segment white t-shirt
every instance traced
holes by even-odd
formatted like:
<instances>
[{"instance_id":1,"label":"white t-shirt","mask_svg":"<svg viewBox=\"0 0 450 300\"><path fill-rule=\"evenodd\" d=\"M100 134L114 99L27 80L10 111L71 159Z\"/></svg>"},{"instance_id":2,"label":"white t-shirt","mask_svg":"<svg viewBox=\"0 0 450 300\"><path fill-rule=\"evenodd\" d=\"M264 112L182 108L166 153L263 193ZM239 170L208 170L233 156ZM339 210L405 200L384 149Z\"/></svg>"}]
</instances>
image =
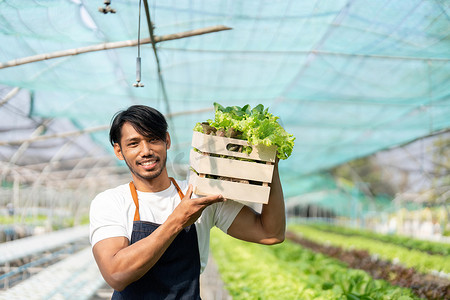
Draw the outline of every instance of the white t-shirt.
<instances>
[{"instance_id":1,"label":"white t-shirt","mask_svg":"<svg viewBox=\"0 0 450 300\"><path fill-rule=\"evenodd\" d=\"M131 240L134 216L136 207L133 201L128 183L112 189L107 190L97 195L91 203L90 210L90 240L92 247L98 242L107 238L123 236ZM195 223L198 239L198 243L201 265L201 271L203 271L207 263L209 251L210 229L214 226L216 226L226 233L228 229L243 206L243 204L229 200L213 204L209 206L203 211L201 216ZM163 224L181 200L175 186L171 183L169 188L160 192L154 193L149 193L137 191L139 202L139 212L141 221L147 221L159 224ZM186 193L188 186L188 181L177 181L181 190ZM198 196L193 195L193 198Z\"/></svg>"}]
</instances>

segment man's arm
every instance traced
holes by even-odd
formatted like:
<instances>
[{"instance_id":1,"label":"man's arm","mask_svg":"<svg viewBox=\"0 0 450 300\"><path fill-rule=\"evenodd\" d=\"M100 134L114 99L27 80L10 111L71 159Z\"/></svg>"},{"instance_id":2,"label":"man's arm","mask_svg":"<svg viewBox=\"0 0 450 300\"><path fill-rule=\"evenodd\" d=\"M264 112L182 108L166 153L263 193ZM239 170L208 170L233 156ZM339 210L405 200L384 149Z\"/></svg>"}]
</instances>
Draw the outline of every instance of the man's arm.
<instances>
[{"instance_id":1,"label":"man's arm","mask_svg":"<svg viewBox=\"0 0 450 300\"><path fill-rule=\"evenodd\" d=\"M244 206L234 220L228 230L228 234L236 238L247 241L263 244L276 244L284 241L286 224L284 198L278 170L278 158L274 166L274 171L269 198L268 204L264 204L260 215L248 206Z\"/></svg>"},{"instance_id":2,"label":"man's arm","mask_svg":"<svg viewBox=\"0 0 450 300\"><path fill-rule=\"evenodd\" d=\"M106 239L98 242L94 245L93 250L94 257L105 280L111 287L118 291L122 290L131 283L141 278L160 258L181 230L195 222L206 207L214 203L224 201L223 196L211 196L194 199L191 199L192 191L192 187L190 185L186 195L166 221L147 237L129 246L128 238L122 237L115 237Z\"/></svg>"}]
</instances>

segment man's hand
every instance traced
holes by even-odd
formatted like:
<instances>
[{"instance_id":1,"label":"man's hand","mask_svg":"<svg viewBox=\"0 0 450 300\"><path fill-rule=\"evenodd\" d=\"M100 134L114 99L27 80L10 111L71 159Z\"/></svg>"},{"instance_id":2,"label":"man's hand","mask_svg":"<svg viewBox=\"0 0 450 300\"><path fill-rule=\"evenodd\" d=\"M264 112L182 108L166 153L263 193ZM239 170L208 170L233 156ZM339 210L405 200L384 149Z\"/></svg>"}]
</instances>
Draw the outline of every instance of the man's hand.
<instances>
[{"instance_id":1,"label":"man's hand","mask_svg":"<svg viewBox=\"0 0 450 300\"><path fill-rule=\"evenodd\" d=\"M193 224L201 215L201 214L206 207L212 204L225 201L222 195L214 195L197 198L192 199L193 187L190 183L187 191L185 196L178 205L168 219L172 218L178 222L184 228L189 226Z\"/></svg>"},{"instance_id":2,"label":"man's hand","mask_svg":"<svg viewBox=\"0 0 450 300\"><path fill-rule=\"evenodd\" d=\"M98 242L93 248L94 256L101 272L103 276L110 286L119 291L123 290L126 286L142 277L159 259L175 238L182 229L192 224L198 219L205 208L214 203L226 201L221 195L217 195L191 199L193 188L190 184L185 196L166 221L147 237L131 245L126 237L115 237L106 239Z\"/></svg>"}]
</instances>

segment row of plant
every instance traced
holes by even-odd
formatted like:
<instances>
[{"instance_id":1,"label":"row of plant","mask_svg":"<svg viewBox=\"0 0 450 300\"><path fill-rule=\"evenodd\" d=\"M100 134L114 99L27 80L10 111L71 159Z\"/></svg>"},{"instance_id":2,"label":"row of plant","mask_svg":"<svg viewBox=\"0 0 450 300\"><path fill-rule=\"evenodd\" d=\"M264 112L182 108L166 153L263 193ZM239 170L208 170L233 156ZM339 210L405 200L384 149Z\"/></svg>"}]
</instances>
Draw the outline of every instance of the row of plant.
<instances>
[{"instance_id":1,"label":"row of plant","mask_svg":"<svg viewBox=\"0 0 450 300\"><path fill-rule=\"evenodd\" d=\"M360 270L350 269L342 262L319 253L316 253L288 240L281 244L272 246L266 246L244 242L232 238L217 230L213 230L211 238L211 249L226 287L233 299L385 299L420 299L409 289L394 286L383 280L375 280L365 272Z\"/></svg>"},{"instance_id":2,"label":"row of plant","mask_svg":"<svg viewBox=\"0 0 450 300\"><path fill-rule=\"evenodd\" d=\"M418 272L413 268L407 268L399 264L395 264L385 260L377 258L369 254L367 250L351 249L344 249L340 247L317 243L302 237L288 230L287 236L290 240L316 252L338 259L347 264L350 268L354 268L364 270L374 278L386 280L395 285L409 288L417 295L429 299L450 299L450 280L430 274L425 274Z\"/></svg>"},{"instance_id":3,"label":"row of plant","mask_svg":"<svg viewBox=\"0 0 450 300\"><path fill-rule=\"evenodd\" d=\"M424 252L405 248L404 247L360 236L348 236L337 233L323 231L304 225L291 225L290 229L315 242L329 244L342 247L345 249L353 248L368 251L370 254L385 260L402 264L404 266L413 268L418 271L423 273L442 272L446 274L450 274L450 266L448 256L425 254Z\"/></svg>"},{"instance_id":4,"label":"row of plant","mask_svg":"<svg viewBox=\"0 0 450 300\"><path fill-rule=\"evenodd\" d=\"M383 234L361 229L357 229L339 226L332 224L327 224L323 223L319 224L308 224L309 226L326 231L334 232L349 236L363 236L369 238L402 246L407 248L426 252L430 254L450 255L450 244L442 243L438 242L421 240L399 235L389 234Z\"/></svg>"},{"instance_id":5,"label":"row of plant","mask_svg":"<svg viewBox=\"0 0 450 300\"><path fill-rule=\"evenodd\" d=\"M23 224L44 224L48 217L48 216L45 215L29 216L22 218L20 216L0 215L0 224L3 225L13 225L18 223L19 222Z\"/></svg>"}]
</instances>

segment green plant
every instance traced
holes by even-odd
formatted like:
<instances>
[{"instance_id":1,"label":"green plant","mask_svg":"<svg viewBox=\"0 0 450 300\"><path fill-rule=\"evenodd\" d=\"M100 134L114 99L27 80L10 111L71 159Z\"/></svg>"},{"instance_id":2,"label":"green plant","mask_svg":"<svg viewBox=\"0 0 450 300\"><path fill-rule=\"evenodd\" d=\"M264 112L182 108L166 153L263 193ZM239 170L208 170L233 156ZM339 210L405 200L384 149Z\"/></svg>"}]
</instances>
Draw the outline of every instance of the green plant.
<instances>
[{"instance_id":1,"label":"green plant","mask_svg":"<svg viewBox=\"0 0 450 300\"><path fill-rule=\"evenodd\" d=\"M410 290L392 286L385 281L372 279L369 275L362 271L349 269L342 263L336 260L308 250L288 241L274 246L266 246L239 241L224 234L217 230L212 230L211 248L223 280L233 299L354 299L417 299Z\"/></svg>"},{"instance_id":2,"label":"green plant","mask_svg":"<svg viewBox=\"0 0 450 300\"><path fill-rule=\"evenodd\" d=\"M299 233L306 238L319 243L330 243L328 244L339 246L345 249L353 248L357 249L366 250L370 253L378 256L383 259L391 261L397 261L405 266L414 268L418 271L426 273L429 273L435 270L442 271L446 273L450 273L450 266L448 263L448 258L441 255L431 255L420 251L403 248L404 247L359 236L346 236L341 234L323 231L304 225L291 225L290 229Z\"/></svg>"},{"instance_id":3,"label":"green plant","mask_svg":"<svg viewBox=\"0 0 450 300\"><path fill-rule=\"evenodd\" d=\"M389 235L372 232L367 230L351 228L327 224L319 224L309 224L307 225L323 231L327 231L337 233L348 236L360 236L393 244L407 248L426 252L432 254L450 255L450 244L441 243L432 241L420 240L408 237L398 235L394 235L390 234Z\"/></svg>"},{"instance_id":4,"label":"green plant","mask_svg":"<svg viewBox=\"0 0 450 300\"><path fill-rule=\"evenodd\" d=\"M247 140L250 145L263 145L270 146L275 145L277 148L277 156L281 159L287 159L291 154L293 149L295 137L291 134L287 133L283 127L278 122L279 117L275 116L268 112L268 108L265 108L261 103L252 109L248 104L242 107L236 106L226 107L214 102L215 112L215 116L214 120L209 120L203 123L197 123L194 128L194 131L204 132L202 133L229 137ZM251 151L251 146L243 150L248 153Z\"/></svg>"}]
</instances>

